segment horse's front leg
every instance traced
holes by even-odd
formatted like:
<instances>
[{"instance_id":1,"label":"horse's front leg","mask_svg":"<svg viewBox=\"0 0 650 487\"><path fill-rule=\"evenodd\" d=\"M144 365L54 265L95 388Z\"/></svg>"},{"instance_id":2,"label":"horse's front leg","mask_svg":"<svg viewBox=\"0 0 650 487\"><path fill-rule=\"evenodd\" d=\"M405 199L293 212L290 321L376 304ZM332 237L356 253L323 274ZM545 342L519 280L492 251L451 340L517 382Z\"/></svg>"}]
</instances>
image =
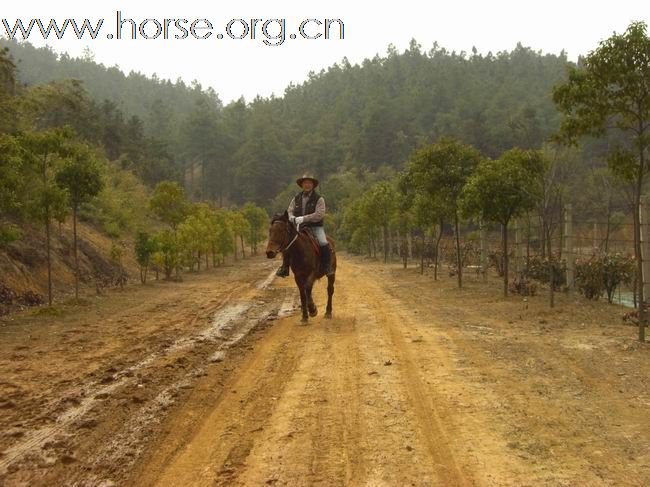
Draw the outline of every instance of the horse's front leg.
<instances>
[{"instance_id":1,"label":"horse's front leg","mask_svg":"<svg viewBox=\"0 0 650 487\"><path fill-rule=\"evenodd\" d=\"M318 314L318 310L313 300L312 293L314 281L310 279L305 286L306 290L308 309L310 317L314 317Z\"/></svg>"},{"instance_id":2,"label":"horse's front leg","mask_svg":"<svg viewBox=\"0 0 650 487\"><path fill-rule=\"evenodd\" d=\"M298 287L300 293L301 307L302 316L301 321L303 323L308 323L308 297L307 290L305 284L303 280L296 277L296 283Z\"/></svg>"}]
</instances>

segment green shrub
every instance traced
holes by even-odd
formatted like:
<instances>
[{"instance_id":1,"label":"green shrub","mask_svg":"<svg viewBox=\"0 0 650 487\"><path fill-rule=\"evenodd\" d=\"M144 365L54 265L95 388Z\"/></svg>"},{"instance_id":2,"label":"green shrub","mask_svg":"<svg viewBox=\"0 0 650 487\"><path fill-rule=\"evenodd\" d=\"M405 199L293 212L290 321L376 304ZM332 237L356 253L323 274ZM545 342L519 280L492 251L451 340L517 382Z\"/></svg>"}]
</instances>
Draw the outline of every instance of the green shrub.
<instances>
[{"instance_id":1,"label":"green shrub","mask_svg":"<svg viewBox=\"0 0 650 487\"><path fill-rule=\"evenodd\" d=\"M615 290L622 284L630 284L634 278L635 272L634 259L617 253L613 254L602 253L604 254L595 255L587 259L580 259L576 261L576 284L580 292L585 295L588 299L598 300L605 292L607 296L608 302L612 302Z\"/></svg>"},{"instance_id":2,"label":"green shrub","mask_svg":"<svg viewBox=\"0 0 650 487\"><path fill-rule=\"evenodd\" d=\"M566 265L564 261L560 261L554 257L550 259L533 256L528 261L528 265L526 271L528 277L543 283L550 283L551 271L553 269L553 289L558 290L566 285Z\"/></svg>"}]
</instances>

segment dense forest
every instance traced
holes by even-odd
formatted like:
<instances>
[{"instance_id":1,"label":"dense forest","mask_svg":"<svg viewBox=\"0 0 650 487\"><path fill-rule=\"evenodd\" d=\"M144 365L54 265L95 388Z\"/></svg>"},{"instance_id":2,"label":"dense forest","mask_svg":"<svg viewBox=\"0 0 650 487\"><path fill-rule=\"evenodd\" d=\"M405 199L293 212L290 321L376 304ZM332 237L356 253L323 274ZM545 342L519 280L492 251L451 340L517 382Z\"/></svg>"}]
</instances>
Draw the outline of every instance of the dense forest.
<instances>
[{"instance_id":1,"label":"dense forest","mask_svg":"<svg viewBox=\"0 0 650 487\"><path fill-rule=\"evenodd\" d=\"M224 106L214 90L193 82L164 80L97 64L89 51L81 59L57 54L51 49L2 40L0 46L7 46L16 62L18 80L29 85L56 81L75 108L61 116L81 131L100 133L110 159L120 159L123 167L132 169L148 185L171 177L185 183L190 195L197 199L211 199L222 205L250 200L272 209L275 196L290 187L295 175L312 169L324 180L345 171L371 173L401 169L412 150L445 136L454 136L493 157L514 146L526 148L539 147L557 127L559 118L551 99L551 88L566 76L567 56L544 54L518 44L511 52L482 55L477 53L451 52L437 45L425 51L414 39L403 53L390 46L386 53L353 65L346 59L316 73L311 73L304 83L287 86L283 97L240 99ZM330 198L333 208L337 198Z\"/></svg>"}]
</instances>

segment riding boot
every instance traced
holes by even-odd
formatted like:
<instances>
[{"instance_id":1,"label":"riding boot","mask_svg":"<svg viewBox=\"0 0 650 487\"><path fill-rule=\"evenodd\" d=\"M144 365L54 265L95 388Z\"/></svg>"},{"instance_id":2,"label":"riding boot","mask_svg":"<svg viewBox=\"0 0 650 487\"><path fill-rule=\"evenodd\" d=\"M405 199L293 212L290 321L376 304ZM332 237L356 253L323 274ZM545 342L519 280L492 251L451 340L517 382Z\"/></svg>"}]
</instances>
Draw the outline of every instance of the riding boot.
<instances>
[{"instance_id":1,"label":"riding boot","mask_svg":"<svg viewBox=\"0 0 650 487\"><path fill-rule=\"evenodd\" d=\"M289 267L290 265L289 252L284 252L282 253L283 257L283 261L281 267L277 269L276 276L281 277L285 277L289 276Z\"/></svg>"},{"instance_id":2,"label":"riding boot","mask_svg":"<svg viewBox=\"0 0 650 487\"><path fill-rule=\"evenodd\" d=\"M329 276L333 274L333 271L331 267L331 249L328 243L327 245L320 246L321 267L325 275Z\"/></svg>"}]
</instances>

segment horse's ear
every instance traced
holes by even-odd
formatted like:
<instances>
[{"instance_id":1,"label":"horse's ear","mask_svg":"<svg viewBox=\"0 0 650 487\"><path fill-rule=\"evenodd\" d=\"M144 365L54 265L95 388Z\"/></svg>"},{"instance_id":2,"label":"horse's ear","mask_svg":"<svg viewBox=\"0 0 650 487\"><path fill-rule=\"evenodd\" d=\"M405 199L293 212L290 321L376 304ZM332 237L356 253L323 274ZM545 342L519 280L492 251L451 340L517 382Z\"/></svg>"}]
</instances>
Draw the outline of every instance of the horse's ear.
<instances>
[{"instance_id":1,"label":"horse's ear","mask_svg":"<svg viewBox=\"0 0 650 487\"><path fill-rule=\"evenodd\" d=\"M289 217L288 212L286 209L282 215L282 217L283 219L288 221Z\"/></svg>"}]
</instances>

